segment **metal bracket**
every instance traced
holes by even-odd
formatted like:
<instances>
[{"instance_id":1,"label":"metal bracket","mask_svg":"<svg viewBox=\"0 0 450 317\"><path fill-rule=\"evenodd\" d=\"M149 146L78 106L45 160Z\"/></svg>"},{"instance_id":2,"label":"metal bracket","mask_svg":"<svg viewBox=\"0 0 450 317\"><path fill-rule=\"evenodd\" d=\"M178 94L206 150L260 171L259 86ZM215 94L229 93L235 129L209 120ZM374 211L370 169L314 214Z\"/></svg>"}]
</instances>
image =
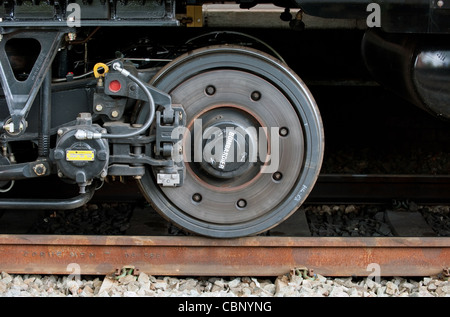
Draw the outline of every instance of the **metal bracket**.
<instances>
[{"instance_id":1,"label":"metal bracket","mask_svg":"<svg viewBox=\"0 0 450 317\"><path fill-rule=\"evenodd\" d=\"M111 120L117 120L121 119L123 114L125 110L127 99L123 98L113 98L107 95L99 93L94 93L94 113L99 114L105 115Z\"/></svg>"},{"instance_id":2,"label":"metal bracket","mask_svg":"<svg viewBox=\"0 0 450 317\"><path fill-rule=\"evenodd\" d=\"M203 25L203 16L202 5L187 5L186 8L186 14L189 21L186 25L188 26L186 27L202 27Z\"/></svg>"},{"instance_id":3,"label":"metal bracket","mask_svg":"<svg viewBox=\"0 0 450 317\"><path fill-rule=\"evenodd\" d=\"M186 116L184 110L181 105L172 105L170 109L173 114L173 122L170 124L166 124L164 121L164 114L159 111L156 112L155 126L156 128L156 139L155 154L164 157L171 157L174 144L182 139L178 134L176 139L173 138L173 131L181 127L185 127L186 123ZM168 110L164 109L164 113ZM180 132L179 130L174 132Z\"/></svg>"},{"instance_id":4,"label":"metal bracket","mask_svg":"<svg viewBox=\"0 0 450 317\"><path fill-rule=\"evenodd\" d=\"M116 71L112 71L105 74L104 94L115 97L116 96L121 96L130 98L138 100L148 101L147 95L134 83ZM147 88L151 93L155 103L165 108L163 115L164 123L172 123L173 119L174 113L171 107L172 104L170 95L166 93L161 91L154 87L146 83ZM109 88L112 82L116 82L120 83L120 89L116 91L111 91ZM124 65L124 69L125 68L132 73L136 71L134 68ZM142 111L146 111L145 107ZM145 117L148 115L146 112Z\"/></svg>"},{"instance_id":5,"label":"metal bracket","mask_svg":"<svg viewBox=\"0 0 450 317\"><path fill-rule=\"evenodd\" d=\"M0 181L5 181L25 179L47 176L51 174L51 163L47 159L37 160L38 161L31 162L0 166Z\"/></svg>"},{"instance_id":6,"label":"metal bracket","mask_svg":"<svg viewBox=\"0 0 450 317\"><path fill-rule=\"evenodd\" d=\"M10 116L9 128L6 132L11 135L18 135L23 133L26 128L25 119L32 105L46 75L57 52L58 47L64 33L60 31L52 30L17 30L10 33L4 34L0 42L0 77L1 83L9 110ZM27 79L20 81L16 79L8 56L6 50L6 43L12 39L34 39L40 43L40 51Z\"/></svg>"}]
</instances>

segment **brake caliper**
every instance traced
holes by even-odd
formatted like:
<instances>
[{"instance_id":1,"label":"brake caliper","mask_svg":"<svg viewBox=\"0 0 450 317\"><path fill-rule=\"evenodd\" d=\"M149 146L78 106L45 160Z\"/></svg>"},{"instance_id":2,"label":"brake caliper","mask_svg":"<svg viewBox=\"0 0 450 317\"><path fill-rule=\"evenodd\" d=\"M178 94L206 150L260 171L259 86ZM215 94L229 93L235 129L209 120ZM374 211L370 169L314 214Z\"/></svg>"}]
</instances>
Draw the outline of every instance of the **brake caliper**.
<instances>
[{"instance_id":1,"label":"brake caliper","mask_svg":"<svg viewBox=\"0 0 450 317\"><path fill-rule=\"evenodd\" d=\"M185 130L185 113L183 108L179 105L171 105L171 109L167 110L171 113L173 113L173 117L166 117L172 119L165 119L164 115L165 109L164 112L158 111L156 113L156 120L155 124L156 128L156 142L154 150L156 155L164 159L169 159L174 163L170 166L165 166L158 169L157 176L157 183L163 186L181 186L183 183L185 166L183 159L183 151L182 140Z\"/></svg>"},{"instance_id":2,"label":"brake caliper","mask_svg":"<svg viewBox=\"0 0 450 317\"><path fill-rule=\"evenodd\" d=\"M97 113L102 113L103 109L118 109L113 119L109 114L114 112L108 111L108 116L111 121L104 125L109 134L102 137L112 139L112 153L110 161L115 165L110 166L109 175L131 175L139 177L143 175L144 171L141 167L145 164L154 166L157 170L157 183L163 186L181 186L183 183L185 166L182 157L182 148L181 143L184 133L185 121L185 113L182 105L172 105L171 96L140 80L138 72L133 66L115 62L113 66L113 70L105 72L104 76L99 76L100 80L104 77L101 88L94 98L94 108L101 108L97 106L102 104L101 111L94 109ZM139 129L119 121L122 116L125 105L122 101L130 98L147 102L150 107L143 105L141 111L142 116L147 118ZM146 139L142 133L132 136L133 132L145 127L150 121L154 124L150 128L154 127L154 138ZM129 144L134 149L135 153L129 153ZM126 136L123 141L117 142L122 136ZM117 104L123 104L123 108L118 108ZM142 146L146 147L144 152Z\"/></svg>"}]
</instances>

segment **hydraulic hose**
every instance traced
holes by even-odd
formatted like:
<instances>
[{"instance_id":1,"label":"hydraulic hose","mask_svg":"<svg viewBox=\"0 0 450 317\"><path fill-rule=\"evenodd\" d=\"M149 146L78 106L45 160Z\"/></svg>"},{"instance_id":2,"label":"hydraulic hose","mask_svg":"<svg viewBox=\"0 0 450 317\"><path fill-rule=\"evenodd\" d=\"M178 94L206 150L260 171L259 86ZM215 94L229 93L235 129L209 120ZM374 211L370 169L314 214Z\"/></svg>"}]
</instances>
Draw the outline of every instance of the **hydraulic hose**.
<instances>
[{"instance_id":1,"label":"hydraulic hose","mask_svg":"<svg viewBox=\"0 0 450 317\"><path fill-rule=\"evenodd\" d=\"M120 63L117 62L113 64L113 69L117 71L126 77L130 78L134 82L142 89L147 96L149 104L149 115L144 125L139 129L129 133L123 134L102 134L101 138L112 139L123 138L127 138L135 136L145 132L149 128L153 121L155 116L155 105L154 100L150 92L145 85L140 79L133 75L128 71L123 68Z\"/></svg>"}]
</instances>

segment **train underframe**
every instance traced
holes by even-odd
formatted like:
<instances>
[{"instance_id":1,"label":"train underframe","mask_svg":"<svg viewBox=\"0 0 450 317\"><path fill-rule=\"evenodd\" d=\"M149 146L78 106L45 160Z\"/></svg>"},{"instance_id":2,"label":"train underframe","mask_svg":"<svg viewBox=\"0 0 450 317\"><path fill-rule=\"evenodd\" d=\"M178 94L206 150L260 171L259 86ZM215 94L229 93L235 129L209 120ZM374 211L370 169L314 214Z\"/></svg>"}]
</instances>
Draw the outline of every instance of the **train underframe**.
<instances>
[{"instance_id":1,"label":"train underframe","mask_svg":"<svg viewBox=\"0 0 450 317\"><path fill-rule=\"evenodd\" d=\"M84 2L20 2L3 0L0 15L0 72L2 91L0 110L1 125L0 186L5 195L20 180L55 177L78 188L78 195L69 199L0 199L0 209L72 209L88 202L107 177L134 177L144 196L161 215L174 224L192 233L219 238L229 238L259 234L281 223L302 205L313 188L319 174L324 154L324 130L318 105L305 83L264 40L238 32L206 32L176 47L168 38L164 43L153 43L151 32L163 32L168 28L181 28L195 24L201 3L176 3L172 1ZM438 1L417 1L412 5L378 2L373 12L380 10L380 26L367 27L361 46L365 64L372 77L401 94L413 104L444 120L449 118L450 83L449 6ZM299 1L295 2L283 1L275 4L286 8L280 17L300 33L303 29L302 12L326 18L355 18L368 23L369 1ZM149 35L128 47L113 45L125 40L116 29L136 27ZM257 3L244 1L239 4L244 10ZM297 12L294 18L289 10Z\"/></svg>"}]
</instances>

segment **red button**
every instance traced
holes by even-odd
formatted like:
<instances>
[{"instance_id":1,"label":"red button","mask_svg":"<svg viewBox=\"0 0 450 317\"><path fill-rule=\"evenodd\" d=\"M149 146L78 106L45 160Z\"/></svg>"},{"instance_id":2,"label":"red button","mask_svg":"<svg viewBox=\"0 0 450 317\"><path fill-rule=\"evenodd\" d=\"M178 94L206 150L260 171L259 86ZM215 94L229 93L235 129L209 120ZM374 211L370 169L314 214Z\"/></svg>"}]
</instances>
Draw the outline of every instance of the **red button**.
<instances>
[{"instance_id":1,"label":"red button","mask_svg":"<svg viewBox=\"0 0 450 317\"><path fill-rule=\"evenodd\" d=\"M110 91L116 93L114 92L118 92L121 88L121 84L118 80L114 80L109 83L109 89Z\"/></svg>"}]
</instances>

